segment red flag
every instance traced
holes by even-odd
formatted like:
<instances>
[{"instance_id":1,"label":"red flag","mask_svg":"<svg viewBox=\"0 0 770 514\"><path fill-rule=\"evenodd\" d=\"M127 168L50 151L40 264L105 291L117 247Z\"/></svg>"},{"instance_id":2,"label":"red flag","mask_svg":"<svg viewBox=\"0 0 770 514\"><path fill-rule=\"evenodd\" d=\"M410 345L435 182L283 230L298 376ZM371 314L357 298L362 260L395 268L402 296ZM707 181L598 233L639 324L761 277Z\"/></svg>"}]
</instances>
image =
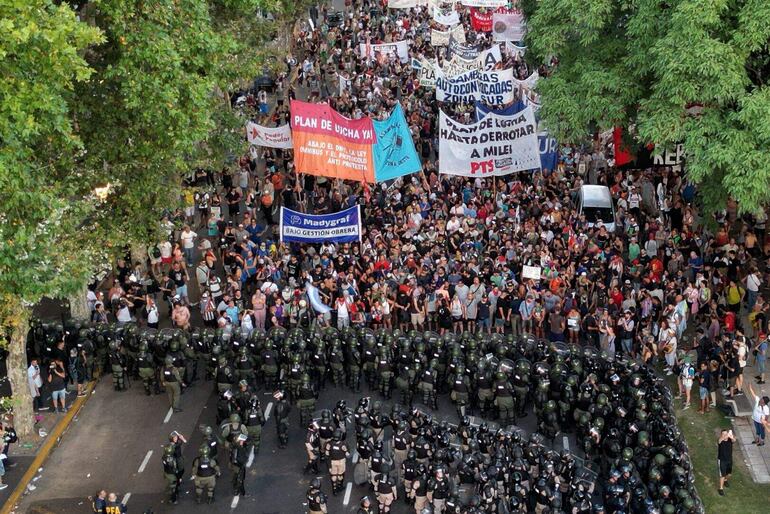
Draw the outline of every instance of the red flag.
<instances>
[{"instance_id":1,"label":"red flag","mask_svg":"<svg viewBox=\"0 0 770 514\"><path fill-rule=\"evenodd\" d=\"M615 166L622 166L634 160L635 156L631 153L623 142L623 129L620 127L614 127L613 132L615 162Z\"/></svg>"}]
</instances>

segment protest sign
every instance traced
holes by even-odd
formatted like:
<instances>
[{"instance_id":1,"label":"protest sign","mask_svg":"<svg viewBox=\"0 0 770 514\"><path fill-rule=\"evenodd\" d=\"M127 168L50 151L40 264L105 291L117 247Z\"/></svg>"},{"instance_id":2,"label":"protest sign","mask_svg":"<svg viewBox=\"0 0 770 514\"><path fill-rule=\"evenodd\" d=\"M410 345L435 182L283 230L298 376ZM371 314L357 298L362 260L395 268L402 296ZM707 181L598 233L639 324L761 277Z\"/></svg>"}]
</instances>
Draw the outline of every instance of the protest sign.
<instances>
[{"instance_id":1,"label":"protest sign","mask_svg":"<svg viewBox=\"0 0 770 514\"><path fill-rule=\"evenodd\" d=\"M460 20L458 12L453 9L449 10L435 9L433 15L434 21L442 25L451 26L459 24Z\"/></svg>"},{"instance_id":2,"label":"protest sign","mask_svg":"<svg viewBox=\"0 0 770 514\"><path fill-rule=\"evenodd\" d=\"M419 171L423 168L416 151L413 140L400 103L397 103L390 116L384 121L374 120L373 122L377 140L373 148L375 167L375 178L377 182L381 182Z\"/></svg>"},{"instance_id":3,"label":"protest sign","mask_svg":"<svg viewBox=\"0 0 770 514\"><path fill-rule=\"evenodd\" d=\"M311 215L281 207L280 218L280 242L316 243L323 241L346 243L360 241L362 236L360 204L339 212L325 215Z\"/></svg>"},{"instance_id":4,"label":"protest sign","mask_svg":"<svg viewBox=\"0 0 770 514\"><path fill-rule=\"evenodd\" d=\"M250 144L265 147L287 149L291 149L293 145L290 126L288 124L278 127L267 127L261 126L252 122L247 122L246 128L247 132L247 137Z\"/></svg>"},{"instance_id":5,"label":"protest sign","mask_svg":"<svg viewBox=\"0 0 770 514\"><path fill-rule=\"evenodd\" d=\"M476 8L471 8L471 26L475 31L482 32L491 32L493 24L492 11L487 11L483 13Z\"/></svg>"},{"instance_id":6,"label":"protest sign","mask_svg":"<svg viewBox=\"0 0 770 514\"><path fill-rule=\"evenodd\" d=\"M338 81L338 90L340 95L342 95L344 91L349 91L351 88L352 82L350 79L339 73L337 73Z\"/></svg>"},{"instance_id":7,"label":"protest sign","mask_svg":"<svg viewBox=\"0 0 770 514\"><path fill-rule=\"evenodd\" d=\"M522 272L522 278L527 279L540 280L541 276L541 266L532 266L524 265Z\"/></svg>"},{"instance_id":8,"label":"protest sign","mask_svg":"<svg viewBox=\"0 0 770 514\"><path fill-rule=\"evenodd\" d=\"M409 62L409 54L407 41L398 41L400 42L378 44L360 43L359 49L362 57L367 57L371 59L375 59L381 62L387 59L390 54L394 54L398 56L399 60L403 63Z\"/></svg>"},{"instance_id":9,"label":"protest sign","mask_svg":"<svg viewBox=\"0 0 770 514\"><path fill-rule=\"evenodd\" d=\"M374 165L372 153L372 146L376 141L372 120L366 117L356 120L346 118L335 111L327 104L314 104L292 100L290 106L295 168L300 173L352 180L374 182Z\"/></svg>"},{"instance_id":10,"label":"protest sign","mask_svg":"<svg viewBox=\"0 0 770 514\"><path fill-rule=\"evenodd\" d=\"M503 176L514 172L538 168L540 164L536 125L533 111L527 108L513 116L501 116L491 113L476 123L467 125L454 121L441 110L439 125L439 173L471 177L476 176Z\"/></svg>"},{"instance_id":11,"label":"protest sign","mask_svg":"<svg viewBox=\"0 0 770 514\"><path fill-rule=\"evenodd\" d=\"M517 11L510 11L506 12L497 12L493 13L493 41L519 41L523 40L526 30L524 18L523 14Z\"/></svg>"},{"instance_id":12,"label":"protest sign","mask_svg":"<svg viewBox=\"0 0 770 514\"><path fill-rule=\"evenodd\" d=\"M513 74L513 69L508 69L499 71L481 71L478 76L479 84L479 100L489 105L502 105L514 101Z\"/></svg>"},{"instance_id":13,"label":"protest sign","mask_svg":"<svg viewBox=\"0 0 770 514\"><path fill-rule=\"evenodd\" d=\"M421 67L419 71L419 82L421 87L431 88L435 88L435 85L437 73L437 66L433 63L424 58L421 62Z\"/></svg>"}]
</instances>

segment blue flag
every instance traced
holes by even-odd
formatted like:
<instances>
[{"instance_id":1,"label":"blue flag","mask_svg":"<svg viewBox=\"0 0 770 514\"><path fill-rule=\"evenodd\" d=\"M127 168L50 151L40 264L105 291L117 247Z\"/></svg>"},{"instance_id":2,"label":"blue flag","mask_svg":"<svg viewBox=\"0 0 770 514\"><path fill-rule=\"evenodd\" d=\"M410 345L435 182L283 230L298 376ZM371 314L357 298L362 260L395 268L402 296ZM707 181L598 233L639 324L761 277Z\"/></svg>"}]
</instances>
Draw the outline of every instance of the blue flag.
<instances>
[{"instance_id":1,"label":"blue flag","mask_svg":"<svg viewBox=\"0 0 770 514\"><path fill-rule=\"evenodd\" d=\"M558 163L558 142L545 131L538 133L538 140L540 151L541 170L555 170ZM518 101L502 109L493 109L480 102L476 102L476 113L477 121L480 121L484 116L490 112L502 116L512 116L526 108L526 106L523 101Z\"/></svg>"},{"instance_id":2,"label":"blue flag","mask_svg":"<svg viewBox=\"0 0 770 514\"><path fill-rule=\"evenodd\" d=\"M373 121L377 141L373 146L376 182L382 182L420 171L422 167L400 103L397 103L390 116L384 121Z\"/></svg>"}]
</instances>

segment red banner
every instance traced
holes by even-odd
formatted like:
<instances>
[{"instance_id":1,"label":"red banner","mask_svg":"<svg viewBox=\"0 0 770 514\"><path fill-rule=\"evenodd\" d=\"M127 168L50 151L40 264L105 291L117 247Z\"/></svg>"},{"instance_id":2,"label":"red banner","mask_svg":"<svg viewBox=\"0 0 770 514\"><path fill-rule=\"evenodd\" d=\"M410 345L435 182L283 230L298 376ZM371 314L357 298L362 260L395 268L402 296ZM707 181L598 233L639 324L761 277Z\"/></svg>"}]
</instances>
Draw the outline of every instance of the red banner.
<instances>
[{"instance_id":1,"label":"red banner","mask_svg":"<svg viewBox=\"0 0 770 514\"><path fill-rule=\"evenodd\" d=\"M492 16L494 11L488 10L482 13L476 8L471 8L471 25L473 30L481 32L491 32L493 27Z\"/></svg>"},{"instance_id":2,"label":"red banner","mask_svg":"<svg viewBox=\"0 0 770 514\"><path fill-rule=\"evenodd\" d=\"M292 100L290 107L295 166L298 172L314 175L360 181L375 182L372 145L377 141L372 121L368 116L355 121L336 113L328 104L315 104Z\"/></svg>"},{"instance_id":3,"label":"red banner","mask_svg":"<svg viewBox=\"0 0 770 514\"><path fill-rule=\"evenodd\" d=\"M613 132L615 166L621 166L627 164L636 158L627 148L623 141L623 129L620 127L614 127Z\"/></svg>"}]
</instances>

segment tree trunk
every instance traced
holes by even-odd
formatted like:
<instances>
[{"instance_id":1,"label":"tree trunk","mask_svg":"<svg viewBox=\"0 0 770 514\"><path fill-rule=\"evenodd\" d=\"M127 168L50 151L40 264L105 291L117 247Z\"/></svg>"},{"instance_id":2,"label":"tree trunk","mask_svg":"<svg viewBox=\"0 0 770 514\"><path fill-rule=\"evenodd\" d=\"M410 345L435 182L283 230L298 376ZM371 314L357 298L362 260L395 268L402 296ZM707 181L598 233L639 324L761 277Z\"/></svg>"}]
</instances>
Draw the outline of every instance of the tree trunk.
<instances>
[{"instance_id":1,"label":"tree trunk","mask_svg":"<svg viewBox=\"0 0 770 514\"><path fill-rule=\"evenodd\" d=\"M88 290L85 284L74 294L69 296L68 300L70 308L70 313L72 318L77 320L86 321L90 319L91 312L88 305L87 296Z\"/></svg>"},{"instance_id":2,"label":"tree trunk","mask_svg":"<svg viewBox=\"0 0 770 514\"><path fill-rule=\"evenodd\" d=\"M26 351L27 336L29 329L29 320L31 313L30 309L26 308L20 304L15 309L15 315L11 322L6 324L10 330L9 334L8 356L6 361L9 381L13 397L13 406L14 426L20 438L28 436L32 433L34 426L34 416L32 399L28 384L27 375L28 365Z\"/></svg>"}]
</instances>

